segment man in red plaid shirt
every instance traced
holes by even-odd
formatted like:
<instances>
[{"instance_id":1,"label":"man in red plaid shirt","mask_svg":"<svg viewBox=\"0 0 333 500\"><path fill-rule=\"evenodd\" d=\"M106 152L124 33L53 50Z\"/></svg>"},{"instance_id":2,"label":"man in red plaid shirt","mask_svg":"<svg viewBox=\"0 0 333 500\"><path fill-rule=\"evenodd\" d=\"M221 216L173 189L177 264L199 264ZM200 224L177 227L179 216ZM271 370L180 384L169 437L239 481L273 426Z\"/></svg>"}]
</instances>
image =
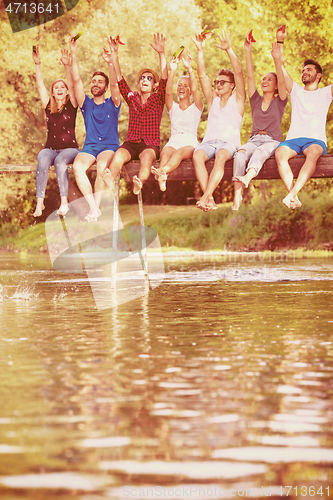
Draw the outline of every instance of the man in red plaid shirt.
<instances>
[{"instance_id":1,"label":"man in red plaid shirt","mask_svg":"<svg viewBox=\"0 0 333 500\"><path fill-rule=\"evenodd\" d=\"M117 76L119 89L129 108L129 126L126 140L115 153L110 166L102 176L109 189L113 187L113 182L124 164L132 160L139 159L140 163L139 175L133 177L133 193L138 195L144 182L148 179L153 162L159 157L160 135L160 125L165 99L165 90L168 76L167 65L164 51L165 37L158 33L154 37L154 44L149 44L159 54L161 77L160 81L156 72L147 68L140 70L137 76L137 81L139 88L139 92L134 92L130 89L121 73L118 55L118 42L110 37L109 44L112 55Z\"/></svg>"}]
</instances>

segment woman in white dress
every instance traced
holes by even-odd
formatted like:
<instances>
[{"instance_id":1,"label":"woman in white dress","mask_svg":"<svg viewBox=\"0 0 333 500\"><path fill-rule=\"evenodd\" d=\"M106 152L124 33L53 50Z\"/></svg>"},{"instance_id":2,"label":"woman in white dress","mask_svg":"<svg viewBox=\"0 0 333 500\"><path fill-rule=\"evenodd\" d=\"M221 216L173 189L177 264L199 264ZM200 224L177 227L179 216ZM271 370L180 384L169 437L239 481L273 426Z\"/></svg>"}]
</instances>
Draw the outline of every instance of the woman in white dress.
<instances>
[{"instance_id":1,"label":"woman in white dress","mask_svg":"<svg viewBox=\"0 0 333 500\"><path fill-rule=\"evenodd\" d=\"M182 58L183 63L188 72L188 75L181 76L177 83L177 93L179 103L174 102L172 92L173 82L179 59L173 58L170 64L170 73L167 81L165 102L171 121L171 138L161 151L159 168L152 167L152 171L158 181L161 191L165 191L167 177L170 172L176 169L182 160L188 159L192 158L194 150L198 143L197 136L197 130L203 108L203 104L197 82L192 69L192 59L188 51L186 58ZM192 95L194 102L190 103Z\"/></svg>"}]
</instances>

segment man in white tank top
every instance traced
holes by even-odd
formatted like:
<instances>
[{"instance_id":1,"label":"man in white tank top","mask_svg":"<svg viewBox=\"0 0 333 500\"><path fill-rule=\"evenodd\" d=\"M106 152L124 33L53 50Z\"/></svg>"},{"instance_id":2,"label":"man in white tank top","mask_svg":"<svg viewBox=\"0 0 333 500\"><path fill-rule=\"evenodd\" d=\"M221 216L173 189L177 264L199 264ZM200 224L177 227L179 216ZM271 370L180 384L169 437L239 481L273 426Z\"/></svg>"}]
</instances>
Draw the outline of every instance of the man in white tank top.
<instances>
[{"instance_id":1,"label":"man in white tank top","mask_svg":"<svg viewBox=\"0 0 333 500\"><path fill-rule=\"evenodd\" d=\"M223 177L225 162L233 157L240 145L240 132L245 105L246 93L243 73L241 65L231 46L231 35L222 29L222 35L218 34L221 44L215 46L226 51L234 72L227 69L220 70L215 81L216 91L213 87L205 71L204 52L205 41L203 35L195 35L194 42L198 50L198 75L202 90L208 106L208 119L206 133L202 143L196 148L193 157L196 175L203 193L202 197L197 203L197 207L205 211L217 209L213 196L214 191ZM205 164L210 158L215 158L214 166L209 176Z\"/></svg>"},{"instance_id":2,"label":"man in white tank top","mask_svg":"<svg viewBox=\"0 0 333 500\"><path fill-rule=\"evenodd\" d=\"M319 89L319 83L322 76L322 68L316 61L309 59L304 62L302 73L302 79L303 87L294 82L283 66L283 57L282 54L278 61L283 70L287 90L291 98L292 109L290 126L286 140L280 144L276 151L275 155L280 175L289 194L282 201L289 208L293 209L302 206L297 194L314 173L318 158L327 152L326 125L327 113L333 97L333 84ZM306 158L294 185L293 174L288 161L298 154L304 154ZM285 25L277 29L277 42L282 46L287 33Z\"/></svg>"}]
</instances>

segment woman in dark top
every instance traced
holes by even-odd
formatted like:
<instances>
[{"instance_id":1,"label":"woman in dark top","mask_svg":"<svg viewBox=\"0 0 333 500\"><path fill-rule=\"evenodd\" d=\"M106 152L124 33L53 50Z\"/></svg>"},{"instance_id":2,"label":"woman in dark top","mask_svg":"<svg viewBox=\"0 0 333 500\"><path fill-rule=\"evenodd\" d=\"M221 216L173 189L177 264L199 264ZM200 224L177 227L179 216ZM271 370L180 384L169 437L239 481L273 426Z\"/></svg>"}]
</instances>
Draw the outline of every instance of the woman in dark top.
<instances>
[{"instance_id":1,"label":"woman in dark top","mask_svg":"<svg viewBox=\"0 0 333 500\"><path fill-rule=\"evenodd\" d=\"M45 149L41 150L37 157L38 163L36 173L36 187L37 205L34 213L34 217L41 216L44 208L45 189L46 189L49 167L54 163L61 199L61 204L57 213L64 216L68 211L67 199L68 193L68 174L67 165L73 162L76 156L79 152L75 134L75 125L77 110L77 102L74 93L74 88L69 64L70 58L66 50L62 50L62 54L61 61L65 68L68 84L62 79L54 80L51 87L50 97L44 84L41 69L41 60L38 45L37 51L32 53L33 59L36 66L36 76L37 86L42 105L46 113L48 134Z\"/></svg>"},{"instance_id":2,"label":"woman in dark top","mask_svg":"<svg viewBox=\"0 0 333 500\"><path fill-rule=\"evenodd\" d=\"M261 82L262 97L257 90L252 60L252 41L246 38L244 45L246 53L246 65L248 88L248 93L250 100L253 121L251 137L247 143L243 145L236 153L234 159L234 170L233 174L234 186L234 198L232 210L238 210L242 200L242 191L243 187L247 187L252 179L257 176L264 163L274 152L282 140L281 123L282 118L287 101L287 93L283 74L281 70L278 70L277 74L272 72L265 74ZM275 50L279 50L278 44L273 44L272 57Z\"/></svg>"}]
</instances>

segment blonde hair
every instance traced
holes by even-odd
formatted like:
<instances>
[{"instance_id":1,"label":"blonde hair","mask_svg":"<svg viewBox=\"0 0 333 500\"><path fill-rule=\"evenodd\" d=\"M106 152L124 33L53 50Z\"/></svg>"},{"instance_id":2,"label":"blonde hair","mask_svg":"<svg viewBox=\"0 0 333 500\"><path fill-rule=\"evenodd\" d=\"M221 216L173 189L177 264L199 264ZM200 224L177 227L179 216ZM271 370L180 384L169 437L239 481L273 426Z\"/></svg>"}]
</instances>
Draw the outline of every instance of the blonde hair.
<instances>
[{"instance_id":1,"label":"blonde hair","mask_svg":"<svg viewBox=\"0 0 333 500\"><path fill-rule=\"evenodd\" d=\"M66 99L61 109L59 111L58 109L58 105L56 100L53 94L53 89L55 84L59 82L65 83L64 84L68 92L69 89L67 83L62 79L57 79L52 82L50 94L50 101L48 107L50 109L51 113L54 113L61 112L64 107L68 101L70 97L69 98L69 94L67 94Z\"/></svg>"},{"instance_id":2,"label":"blonde hair","mask_svg":"<svg viewBox=\"0 0 333 500\"><path fill-rule=\"evenodd\" d=\"M190 80L190 79L189 75L184 75L180 76L177 82L177 86L180 80L185 78L186 79Z\"/></svg>"}]
</instances>

